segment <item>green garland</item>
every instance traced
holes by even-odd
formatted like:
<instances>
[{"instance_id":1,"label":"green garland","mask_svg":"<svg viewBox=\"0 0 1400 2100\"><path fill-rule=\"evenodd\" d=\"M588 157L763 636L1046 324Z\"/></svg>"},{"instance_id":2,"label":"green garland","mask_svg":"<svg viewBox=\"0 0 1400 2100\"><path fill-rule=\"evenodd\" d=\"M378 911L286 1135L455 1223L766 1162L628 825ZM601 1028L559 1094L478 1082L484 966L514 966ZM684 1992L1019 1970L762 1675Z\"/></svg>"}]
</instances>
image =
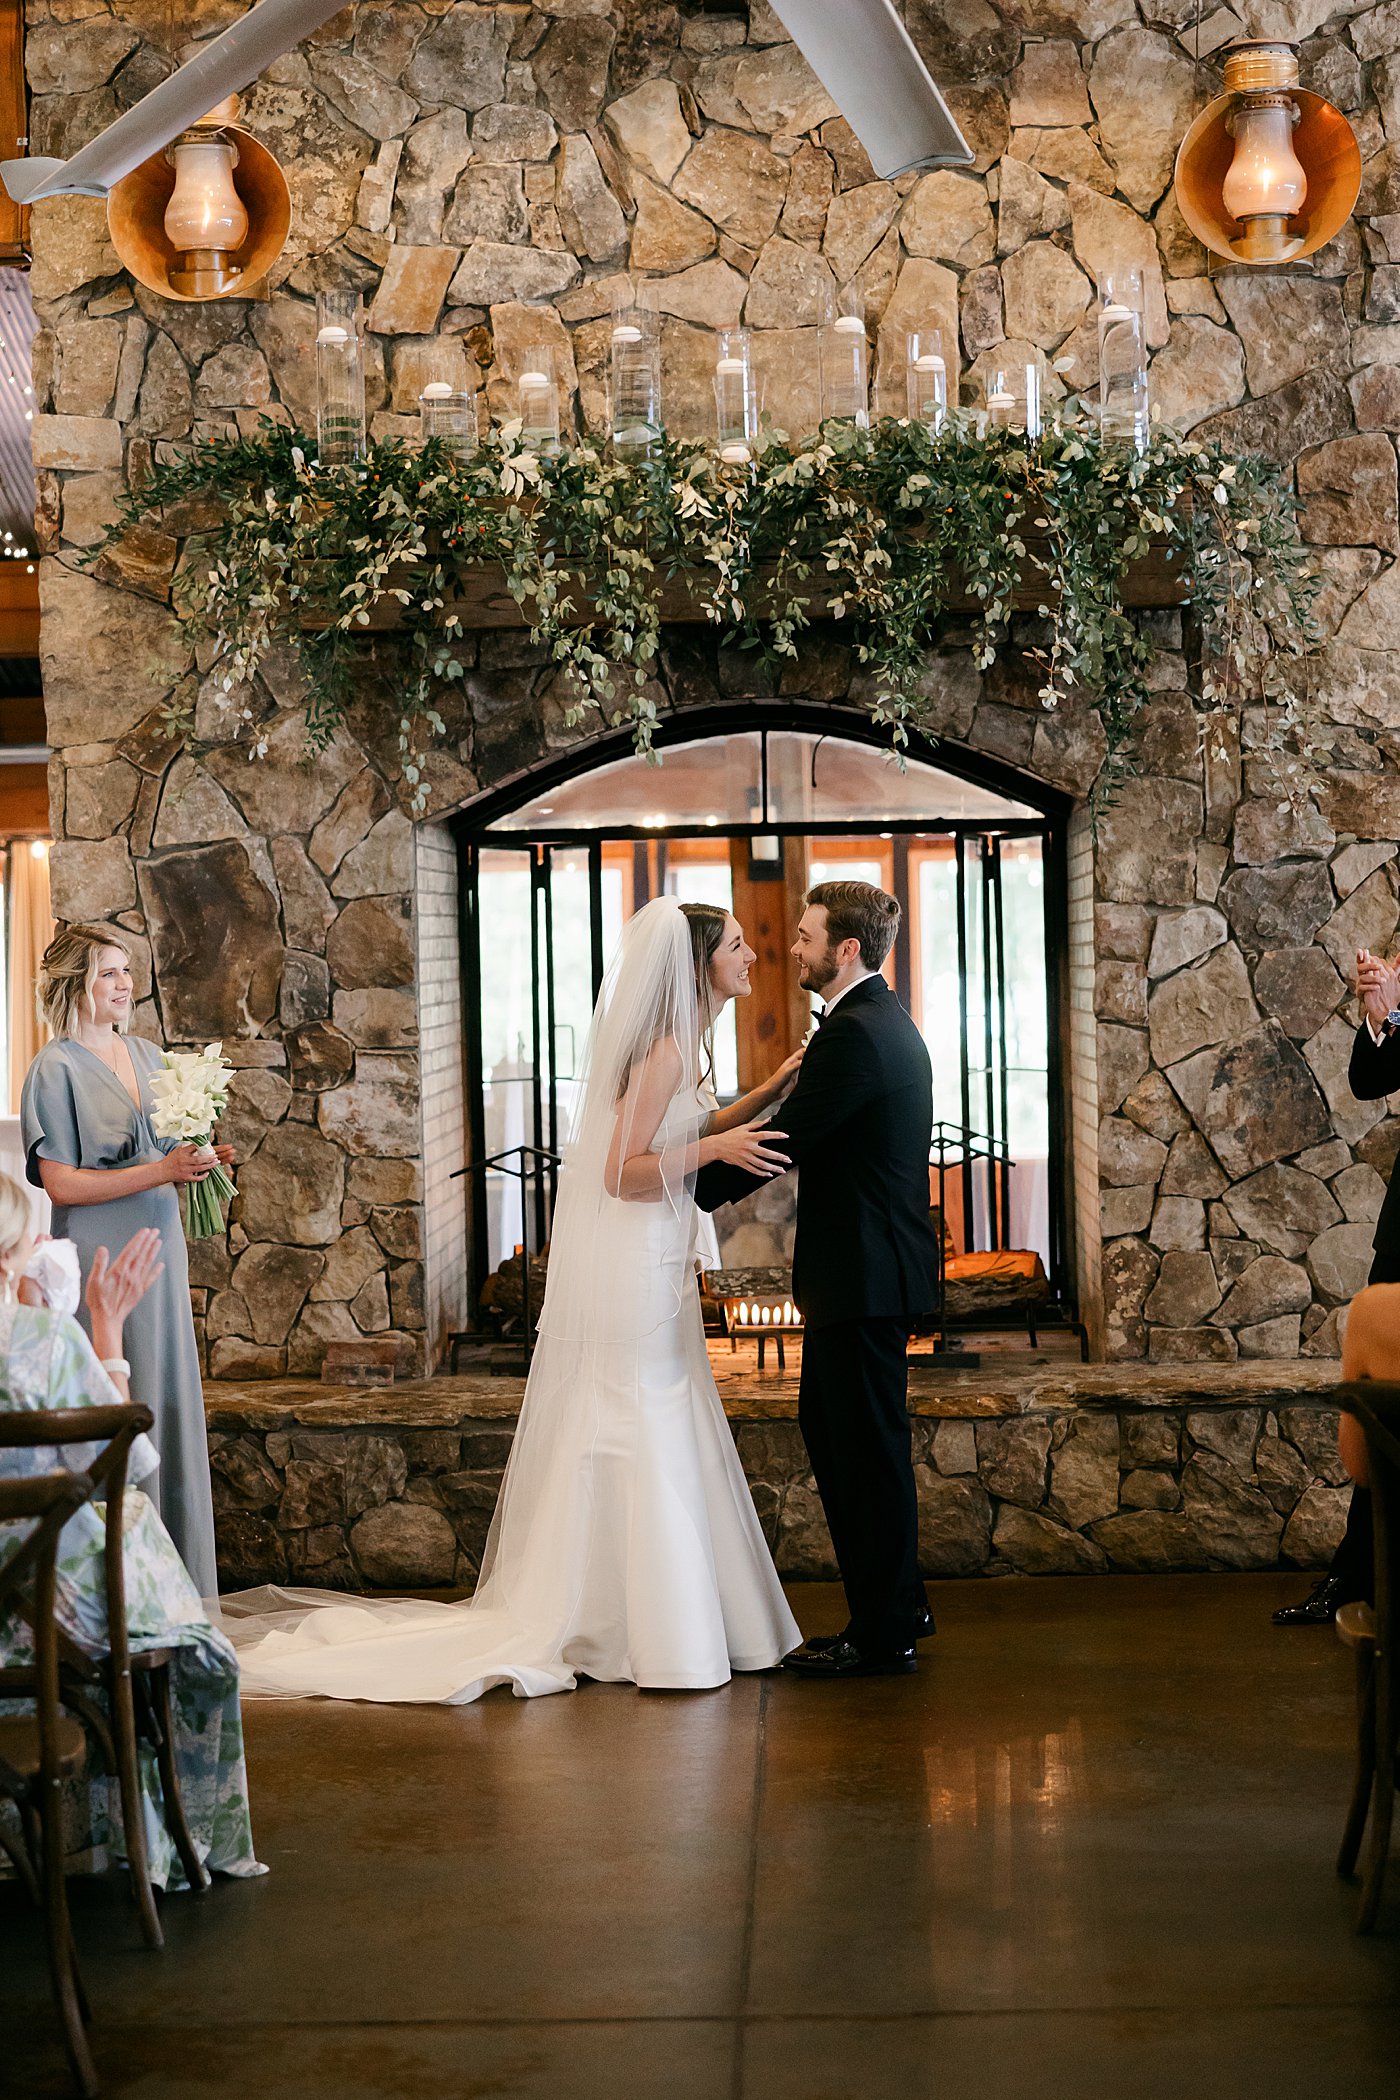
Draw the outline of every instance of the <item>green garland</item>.
<instances>
[{"instance_id":1,"label":"green garland","mask_svg":"<svg viewBox=\"0 0 1400 2100\"><path fill-rule=\"evenodd\" d=\"M355 662L371 649L399 701L399 751L411 803L425 806L424 751L446 732L438 703L463 670L454 595L470 564L499 563L536 639L571 676L571 724L595 709L650 748L663 583L684 574L723 636L780 658L795 655L808 597L824 597L871 676L874 715L899 747L920 718L920 684L957 588L972 594L972 649L985 667L1007 640L1017 583L1028 566L1043 572L1047 592L1031 646L1046 709L1077 689L1101 716L1107 748L1100 800L1124 772L1134 718L1148 696L1149 626L1121 603L1126 568L1156 540L1179 560L1202 638L1198 705L1205 717L1260 700L1271 706L1286 776L1314 753L1297 672L1312 648L1314 583L1285 474L1271 462L1161 428L1144 454L1102 441L1095 426L1067 418L1033 442L956 410L939 434L891 417L864 429L831 421L801 443L768 433L750 466L721 464L710 447L664 439L648 465L617 465L589 441L542 458L522 447L518 424L495 431L469 462L455 460L441 443L377 442L357 467L323 468L304 433L265 420L257 437L203 439L160 460L90 559L133 526L159 517L188 540L174 583L175 608L204 646L200 654L262 748L245 690L268 650L289 648L302 665L310 749L323 747L356 690ZM402 609L393 630L366 635L374 610L389 598ZM193 702L180 695L168 711L172 732L191 735ZM596 607L591 627L575 618L585 597Z\"/></svg>"}]
</instances>

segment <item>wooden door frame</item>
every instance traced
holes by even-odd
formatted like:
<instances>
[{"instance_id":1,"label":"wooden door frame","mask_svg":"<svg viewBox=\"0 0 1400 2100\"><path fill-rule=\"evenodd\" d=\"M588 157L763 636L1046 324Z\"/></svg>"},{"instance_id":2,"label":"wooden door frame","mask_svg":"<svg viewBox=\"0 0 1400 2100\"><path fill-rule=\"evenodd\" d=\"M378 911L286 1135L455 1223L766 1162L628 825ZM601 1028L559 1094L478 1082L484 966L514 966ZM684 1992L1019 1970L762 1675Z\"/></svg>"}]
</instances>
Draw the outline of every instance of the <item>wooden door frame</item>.
<instances>
[{"instance_id":1,"label":"wooden door frame","mask_svg":"<svg viewBox=\"0 0 1400 2100\"><path fill-rule=\"evenodd\" d=\"M28 106L24 59L24 23L23 0L0 0L0 158L17 158L26 152L28 143ZM28 267L29 210L14 204L0 186L0 267Z\"/></svg>"}]
</instances>

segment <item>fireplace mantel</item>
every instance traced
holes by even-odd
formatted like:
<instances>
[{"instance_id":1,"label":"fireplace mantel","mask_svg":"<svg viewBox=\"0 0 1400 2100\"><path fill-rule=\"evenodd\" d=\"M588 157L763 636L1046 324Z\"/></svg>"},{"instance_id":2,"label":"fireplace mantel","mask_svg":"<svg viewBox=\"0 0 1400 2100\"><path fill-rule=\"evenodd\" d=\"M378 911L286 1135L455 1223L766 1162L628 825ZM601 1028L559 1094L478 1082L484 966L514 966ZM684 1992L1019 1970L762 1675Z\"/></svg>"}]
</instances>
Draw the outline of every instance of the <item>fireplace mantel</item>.
<instances>
[{"instance_id":1,"label":"fireplace mantel","mask_svg":"<svg viewBox=\"0 0 1400 2100\"><path fill-rule=\"evenodd\" d=\"M464 631L527 629L534 624L530 612L510 593L503 565L484 561L463 573L460 591L445 600L441 619L453 618ZM1160 541L1129 565L1123 580L1122 604L1136 610L1161 610L1187 603L1190 588L1170 544ZM662 583L659 594L663 622L672 625L710 626L703 583L678 574ZM1033 563L1048 552L1045 537L1026 533L1027 563L1012 599L1017 611L1034 612L1058 598L1049 580ZM402 623L404 608L389 592L397 588L412 589L415 570L397 570L385 578L385 591L370 609L365 633L392 632ZM786 602L802 604L810 621L830 620L829 599L820 590L789 597ZM966 589L950 592L945 605L951 614L977 611L980 601ZM331 622L323 610L307 610L301 622L306 631L323 631ZM602 621L591 601L583 600L573 624L599 625Z\"/></svg>"}]
</instances>

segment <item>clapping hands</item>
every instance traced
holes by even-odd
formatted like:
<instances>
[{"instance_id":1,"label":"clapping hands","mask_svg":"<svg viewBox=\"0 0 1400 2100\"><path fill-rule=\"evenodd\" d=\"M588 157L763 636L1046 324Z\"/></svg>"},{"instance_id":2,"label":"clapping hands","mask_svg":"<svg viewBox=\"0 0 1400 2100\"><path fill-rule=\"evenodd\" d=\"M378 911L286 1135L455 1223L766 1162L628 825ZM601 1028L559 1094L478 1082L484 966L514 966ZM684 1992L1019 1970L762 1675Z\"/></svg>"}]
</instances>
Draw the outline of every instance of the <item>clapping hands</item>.
<instances>
[{"instance_id":1,"label":"clapping hands","mask_svg":"<svg viewBox=\"0 0 1400 2100\"><path fill-rule=\"evenodd\" d=\"M84 1294L91 1318L94 1342L101 1354L118 1354L124 1321L163 1272L160 1231L148 1227L136 1233L114 1259L103 1246L95 1250Z\"/></svg>"},{"instance_id":2,"label":"clapping hands","mask_svg":"<svg viewBox=\"0 0 1400 2100\"><path fill-rule=\"evenodd\" d=\"M1400 956L1390 963L1365 949L1357 951L1356 988L1367 1017L1378 1029L1388 1014L1400 1004Z\"/></svg>"}]
</instances>

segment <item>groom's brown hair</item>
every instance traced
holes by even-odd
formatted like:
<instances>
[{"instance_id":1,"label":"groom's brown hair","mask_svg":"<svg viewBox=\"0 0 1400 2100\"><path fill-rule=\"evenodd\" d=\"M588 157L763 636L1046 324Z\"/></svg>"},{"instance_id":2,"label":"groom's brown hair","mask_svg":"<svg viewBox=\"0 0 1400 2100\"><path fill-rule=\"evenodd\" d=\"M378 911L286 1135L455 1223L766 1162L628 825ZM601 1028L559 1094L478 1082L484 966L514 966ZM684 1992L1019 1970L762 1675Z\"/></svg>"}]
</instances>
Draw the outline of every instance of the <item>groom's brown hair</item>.
<instances>
[{"instance_id":1,"label":"groom's brown hair","mask_svg":"<svg viewBox=\"0 0 1400 2100\"><path fill-rule=\"evenodd\" d=\"M861 960L867 970L879 971L895 939L902 915L898 900L874 885L859 881L832 881L818 884L806 894L806 906L824 908L827 914L827 932L830 947L852 938L859 941Z\"/></svg>"}]
</instances>

